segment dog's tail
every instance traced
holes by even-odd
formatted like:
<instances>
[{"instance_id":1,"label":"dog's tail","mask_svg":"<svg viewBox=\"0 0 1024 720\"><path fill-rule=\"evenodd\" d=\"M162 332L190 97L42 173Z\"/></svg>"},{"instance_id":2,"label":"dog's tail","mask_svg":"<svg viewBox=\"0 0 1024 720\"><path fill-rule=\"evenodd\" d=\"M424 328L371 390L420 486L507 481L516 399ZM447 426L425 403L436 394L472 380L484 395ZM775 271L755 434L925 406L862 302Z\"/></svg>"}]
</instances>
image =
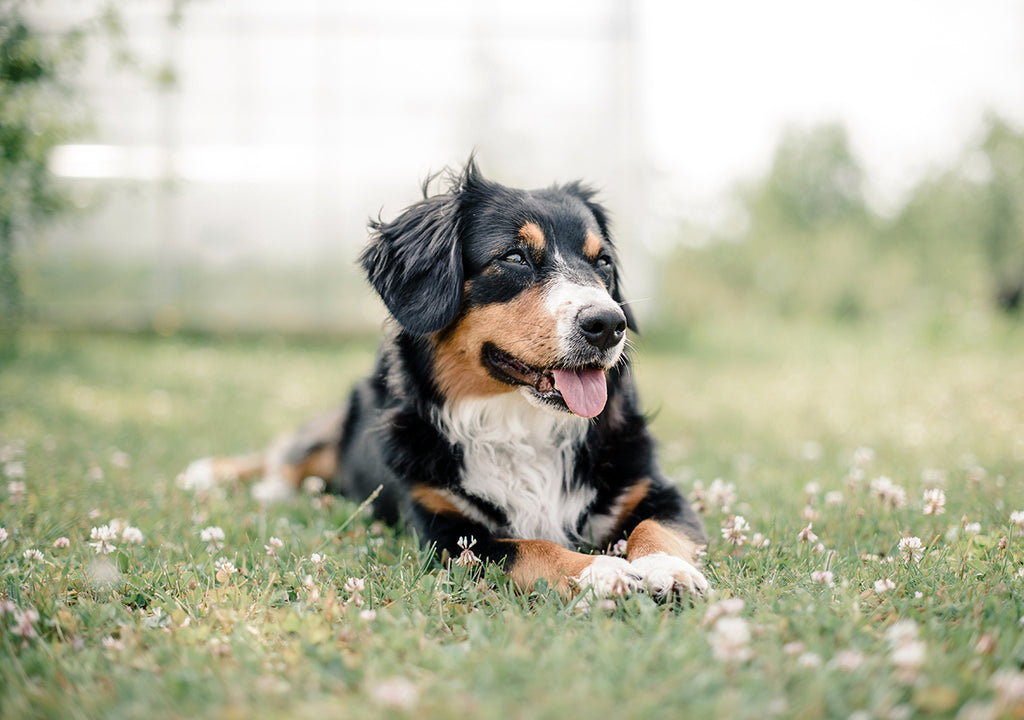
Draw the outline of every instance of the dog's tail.
<instances>
[{"instance_id":1,"label":"dog's tail","mask_svg":"<svg viewBox=\"0 0 1024 720\"><path fill-rule=\"evenodd\" d=\"M208 490L224 482L254 483L253 492L257 498L267 501L283 498L296 492L307 478L319 478L329 485L339 474L339 454L345 409L341 406L310 421L295 433L282 437L263 451L235 456L208 457L192 462L177 478L182 487L198 491Z\"/></svg>"}]
</instances>

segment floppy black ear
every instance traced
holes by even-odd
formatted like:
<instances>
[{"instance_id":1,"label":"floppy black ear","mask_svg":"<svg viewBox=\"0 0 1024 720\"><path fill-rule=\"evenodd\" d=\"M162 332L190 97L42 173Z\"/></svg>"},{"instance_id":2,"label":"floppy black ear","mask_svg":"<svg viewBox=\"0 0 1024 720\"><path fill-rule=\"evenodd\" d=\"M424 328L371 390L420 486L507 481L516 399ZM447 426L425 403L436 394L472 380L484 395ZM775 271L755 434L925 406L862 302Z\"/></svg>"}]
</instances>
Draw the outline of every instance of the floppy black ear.
<instances>
[{"instance_id":1,"label":"floppy black ear","mask_svg":"<svg viewBox=\"0 0 1024 720\"><path fill-rule=\"evenodd\" d=\"M455 318L461 305L463 290L463 265L460 232L458 194L454 190L446 194L429 197L411 206L392 222L371 221L372 239L360 259L369 280L381 297L394 318L410 333L424 335L441 330Z\"/></svg>"},{"instance_id":2,"label":"floppy black ear","mask_svg":"<svg viewBox=\"0 0 1024 720\"><path fill-rule=\"evenodd\" d=\"M577 181L564 186L564 190L582 201L594 217L602 235L609 244L613 244L611 239L610 224L607 209L594 199L598 193L592 188ZM639 332L635 318L621 294L621 274L616 266L615 273L615 280L612 291L612 297L620 306L626 318L628 328L635 333Z\"/></svg>"}]
</instances>

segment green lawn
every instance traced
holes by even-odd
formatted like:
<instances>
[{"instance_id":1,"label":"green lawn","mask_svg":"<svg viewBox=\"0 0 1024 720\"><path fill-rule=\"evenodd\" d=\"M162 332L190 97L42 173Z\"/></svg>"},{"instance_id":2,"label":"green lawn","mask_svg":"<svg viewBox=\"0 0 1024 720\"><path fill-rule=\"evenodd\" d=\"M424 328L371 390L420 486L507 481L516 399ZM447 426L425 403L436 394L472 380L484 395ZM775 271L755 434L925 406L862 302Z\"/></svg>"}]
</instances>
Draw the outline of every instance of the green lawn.
<instances>
[{"instance_id":1,"label":"green lawn","mask_svg":"<svg viewBox=\"0 0 1024 720\"><path fill-rule=\"evenodd\" d=\"M504 718L633 717L797 718L1024 717L1024 578L1024 532L1010 517L1024 506L1024 329L992 322L970 330L915 335L891 328L847 330L811 326L715 327L678 340L652 336L638 344L637 373L668 472L689 495L702 489L711 544L706 565L716 595L691 607L660 607L641 595L585 609L543 592L517 596L493 568L484 575L432 565L408 535L375 524L351 503L307 495L264 509L239 487L199 498L176 487L175 476L193 457L254 448L339 400L373 359L372 341L166 339L27 332L19 359L0 368L0 550L0 716L7 718L499 717ZM925 488L944 490L944 513L926 515ZM721 538L727 524L746 540L734 546Z\"/></svg>"}]
</instances>

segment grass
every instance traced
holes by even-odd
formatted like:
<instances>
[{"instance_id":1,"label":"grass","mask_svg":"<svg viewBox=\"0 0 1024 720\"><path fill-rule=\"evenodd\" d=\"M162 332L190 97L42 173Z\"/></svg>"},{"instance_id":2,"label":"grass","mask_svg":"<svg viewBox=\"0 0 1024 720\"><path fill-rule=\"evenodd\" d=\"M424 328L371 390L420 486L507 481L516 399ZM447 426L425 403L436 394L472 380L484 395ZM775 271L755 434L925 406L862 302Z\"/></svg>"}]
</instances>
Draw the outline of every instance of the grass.
<instances>
[{"instance_id":1,"label":"grass","mask_svg":"<svg viewBox=\"0 0 1024 720\"><path fill-rule=\"evenodd\" d=\"M909 334L877 329L846 330L816 326L709 327L683 341L657 337L641 341L636 370L663 449L663 465L688 494L703 486L711 543L706 568L717 594L692 606L664 607L641 595L587 610L542 591L519 596L497 572L437 567L403 532L381 527L350 502L306 494L265 509L236 487L199 498L176 487L175 476L190 459L215 452L248 450L341 399L374 356L372 342L300 343L278 338L224 341L28 332L19 358L0 370L0 525L7 533L0 558L0 716L5 718L268 717L562 718L570 716L857 717L1020 717L1024 712L1024 637L1019 624L1024 611L1024 532L1011 522L1011 512L1024 508L1024 341L1020 329L993 324L974 332ZM140 545L116 536L111 554L95 552L90 532L115 520L142 532ZM885 503L871 487L883 475L906 491L906 504ZM737 514L749 523L744 546L721 541L720 529ZM945 513L925 516L922 492L934 484L945 490ZM925 550L919 563L902 561L899 541L918 536ZM362 579L361 606L353 601L351 578ZM203 539L207 527L222 528L223 541ZM810 522L816 542L797 539ZM874 584L887 578L893 587L877 593ZM712 621L723 607L735 616ZM771 541L755 548L755 532ZM742 607L715 604L733 597Z\"/></svg>"}]
</instances>

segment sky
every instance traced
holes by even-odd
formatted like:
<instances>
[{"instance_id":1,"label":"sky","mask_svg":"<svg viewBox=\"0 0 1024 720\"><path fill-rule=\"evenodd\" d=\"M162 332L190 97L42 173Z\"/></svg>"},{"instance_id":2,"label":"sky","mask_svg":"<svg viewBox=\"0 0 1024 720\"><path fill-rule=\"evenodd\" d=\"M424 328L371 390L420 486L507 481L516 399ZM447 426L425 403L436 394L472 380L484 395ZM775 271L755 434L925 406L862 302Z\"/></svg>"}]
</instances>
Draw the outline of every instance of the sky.
<instances>
[{"instance_id":1,"label":"sky","mask_svg":"<svg viewBox=\"0 0 1024 720\"><path fill-rule=\"evenodd\" d=\"M1024 124L1024 3L1006 0L861 0L853 4L817 0L729 0L699 3L644 0L639 45L644 116L650 153L679 195L709 200L739 178L755 176L766 169L781 131L788 126L841 120L849 129L854 148L866 167L876 199L882 206L893 203L931 167L952 162L979 130L985 109L992 108L1019 124Z\"/></svg>"}]
</instances>

